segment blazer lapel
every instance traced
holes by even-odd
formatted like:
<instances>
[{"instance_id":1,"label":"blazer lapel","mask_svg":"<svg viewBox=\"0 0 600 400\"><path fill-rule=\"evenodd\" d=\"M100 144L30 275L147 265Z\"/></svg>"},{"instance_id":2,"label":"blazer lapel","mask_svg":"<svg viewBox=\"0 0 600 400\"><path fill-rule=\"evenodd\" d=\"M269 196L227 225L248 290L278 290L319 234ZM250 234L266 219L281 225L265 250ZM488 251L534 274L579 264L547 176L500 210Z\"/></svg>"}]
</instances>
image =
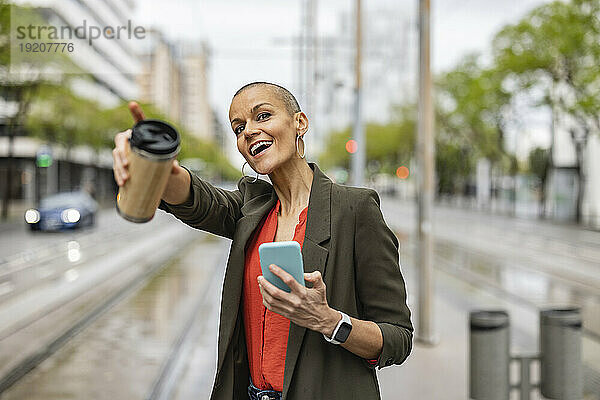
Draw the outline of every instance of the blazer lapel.
<instances>
[{"instance_id":1,"label":"blazer lapel","mask_svg":"<svg viewBox=\"0 0 600 400\"><path fill-rule=\"evenodd\" d=\"M275 191L271 187L270 191L253 198L241 208L243 216L238 220L231 248L223 285L219 331L218 354L218 362L217 371L221 370L226 351L230 344L238 317L242 288L245 260L245 248L248 240L264 215L275 205L277 198Z\"/></svg>"},{"instance_id":2,"label":"blazer lapel","mask_svg":"<svg viewBox=\"0 0 600 400\"><path fill-rule=\"evenodd\" d=\"M276 193L272 187L264 193L250 199L241 209L243 216L238 220L224 279L219 330L218 356L217 375L221 371L226 352L229 347L238 318L242 289L245 260L245 248L248 240L264 215L275 205L277 198ZM305 236L302 248L303 263L305 272L320 271L325 280L325 267L328 255L328 249L320 245L330 238L331 232L330 220L331 216L331 182L314 163L308 163L314 172L308 209ZM284 397L287 392L306 329L291 323L289 332L284 375L284 385L283 389Z\"/></svg>"},{"instance_id":3,"label":"blazer lapel","mask_svg":"<svg viewBox=\"0 0 600 400\"><path fill-rule=\"evenodd\" d=\"M312 272L318 270L325 280L325 268L328 255L328 249L320 245L331 237L331 189L332 183L328 177L322 173L315 163L309 163L314 172L308 209L306 230L302 249L303 263L305 272ZM301 347L306 328L290 323L290 327L286 354L283 389L283 398L286 397L289 386Z\"/></svg>"}]
</instances>

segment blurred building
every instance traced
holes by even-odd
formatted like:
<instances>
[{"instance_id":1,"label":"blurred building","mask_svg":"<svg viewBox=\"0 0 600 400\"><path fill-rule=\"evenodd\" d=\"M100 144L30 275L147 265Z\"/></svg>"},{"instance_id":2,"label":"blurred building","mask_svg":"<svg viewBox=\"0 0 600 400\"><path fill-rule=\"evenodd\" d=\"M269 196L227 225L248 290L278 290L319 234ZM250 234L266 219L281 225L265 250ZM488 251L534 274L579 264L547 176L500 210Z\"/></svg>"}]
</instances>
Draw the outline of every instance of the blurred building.
<instances>
[{"instance_id":1,"label":"blurred building","mask_svg":"<svg viewBox=\"0 0 600 400\"><path fill-rule=\"evenodd\" d=\"M110 149L97 152L86 146L81 146L69 149L55 143L45 143L38 139L25 136L27 132L17 125L10 132L0 132L0 192L3 200L7 193L13 215L37 202L41 197L61 191L88 188L99 200L112 199L116 188L113 177ZM73 43L75 51L65 53L71 62L50 69L42 61L32 69L29 65L31 76L60 83L65 75L69 75L69 86L74 93L97 102L104 107L113 107L121 102L139 96L135 73L141 66L136 50L139 41L127 40L96 40L91 46L86 39L75 38L58 41ZM15 5L31 7L37 12L45 28L54 27L60 32L75 32L78 27L112 27L137 26L131 19L135 4L133 0L11 0ZM0 127L15 117L18 107L17 101L9 98L0 98ZM14 65L8 80L24 73L20 65ZM44 157L45 165L40 164L40 157ZM12 21L19 21L17 15Z\"/></svg>"},{"instance_id":2,"label":"blurred building","mask_svg":"<svg viewBox=\"0 0 600 400\"><path fill-rule=\"evenodd\" d=\"M142 62L141 73L137 77L140 90L140 100L154 105L177 124L181 124L190 134L205 140L214 141L216 131L208 96L208 79L207 75L209 54L208 48L204 42L170 42L159 30L149 30L149 38L141 52Z\"/></svg>"},{"instance_id":3,"label":"blurred building","mask_svg":"<svg viewBox=\"0 0 600 400\"><path fill-rule=\"evenodd\" d=\"M118 101L134 98L139 94L134 72L140 69L140 63L135 50L137 43L130 40L97 40L93 46L76 44L76 50L69 54L72 61L84 72L91 74L93 79L73 79L72 89L78 94L92 99L107 107L118 105ZM74 30L85 22L86 26L107 27L127 26L132 16L135 4L133 0L107 0L103 1L93 0L13 0L14 4L37 7L49 25L59 28L67 26Z\"/></svg>"},{"instance_id":4,"label":"blurred building","mask_svg":"<svg viewBox=\"0 0 600 400\"><path fill-rule=\"evenodd\" d=\"M225 155L228 152L230 144L228 141L228 139L231 135L228 137L229 130L225 129L223 124L219 120L217 112L213 109L211 110L213 131L215 142L223 152Z\"/></svg>"},{"instance_id":5,"label":"blurred building","mask_svg":"<svg viewBox=\"0 0 600 400\"><path fill-rule=\"evenodd\" d=\"M137 81L140 89L139 99L144 102L148 102L152 104L169 118L179 123L181 119L181 69L176 57L176 51L174 46L168 42L161 32L157 30L151 29L148 33L148 39L145 43L144 48L139 49L142 65L140 72L137 77Z\"/></svg>"},{"instance_id":6,"label":"blurred building","mask_svg":"<svg viewBox=\"0 0 600 400\"><path fill-rule=\"evenodd\" d=\"M208 79L208 72L209 50L205 42L193 43L180 43L180 53L182 73L182 95L183 103L181 108L182 114L181 118L183 126L193 134L200 138L212 141L217 140L216 133L216 125L214 119L214 115L209 102Z\"/></svg>"}]
</instances>

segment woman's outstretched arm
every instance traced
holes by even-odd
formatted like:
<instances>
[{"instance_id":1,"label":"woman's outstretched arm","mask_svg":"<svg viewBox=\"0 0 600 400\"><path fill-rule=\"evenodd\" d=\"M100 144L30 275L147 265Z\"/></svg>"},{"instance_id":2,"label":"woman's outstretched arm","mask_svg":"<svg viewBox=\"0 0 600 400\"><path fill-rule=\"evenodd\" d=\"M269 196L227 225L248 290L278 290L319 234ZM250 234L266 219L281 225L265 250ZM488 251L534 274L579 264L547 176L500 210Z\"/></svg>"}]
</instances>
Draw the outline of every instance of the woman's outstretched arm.
<instances>
[{"instance_id":1,"label":"woman's outstretched arm","mask_svg":"<svg viewBox=\"0 0 600 400\"><path fill-rule=\"evenodd\" d=\"M178 164L177 160L173 160L172 170L160 203L159 208L174 215L190 226L232 239L235 228L235 224L240 215L240 211L242 203L242 196L239 190L229 191L215 187L209 183L202 180L183 167ZM128 166L129 140L131 136L131 130L118 133L115 137L115 147L113 151L113 169L115 180L119 186L123 186L129 177ZM130 102L129 108L135 122L139 122L145 118L144 113L136 102Z\"/></svg>"}]
</instances>

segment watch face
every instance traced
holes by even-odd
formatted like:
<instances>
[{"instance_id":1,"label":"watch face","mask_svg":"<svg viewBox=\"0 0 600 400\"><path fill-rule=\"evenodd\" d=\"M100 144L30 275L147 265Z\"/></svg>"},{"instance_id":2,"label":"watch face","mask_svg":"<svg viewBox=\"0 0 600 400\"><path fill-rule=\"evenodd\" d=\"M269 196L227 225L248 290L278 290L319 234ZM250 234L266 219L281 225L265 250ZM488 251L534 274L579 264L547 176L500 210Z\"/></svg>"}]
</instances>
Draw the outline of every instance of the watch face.
<instances>
[{"instance_id":1,"label":"watch face","mask_svg":"<svg viewBox=\"0 0 600 400\"><path fill-rule=\"evenodd\" d=\"M349 335L352 328L352 325L349 324L345 322L342 322L336 334L334 339L339 342L342 343L346 341Z\"/></svg>"}]
</instances>

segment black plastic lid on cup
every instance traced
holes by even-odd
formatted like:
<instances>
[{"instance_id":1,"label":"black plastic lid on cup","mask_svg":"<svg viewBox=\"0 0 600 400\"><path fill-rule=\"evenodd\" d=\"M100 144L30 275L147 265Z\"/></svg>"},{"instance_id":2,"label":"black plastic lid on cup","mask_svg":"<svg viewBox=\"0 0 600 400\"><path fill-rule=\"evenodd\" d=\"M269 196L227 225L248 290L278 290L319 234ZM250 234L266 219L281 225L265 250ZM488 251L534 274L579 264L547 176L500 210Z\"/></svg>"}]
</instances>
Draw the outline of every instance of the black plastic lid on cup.
<instances>
[{"instance_id":1,"label":"black plastic lid on cup","mask_svg":"<svg viewBox=\"0 0 600 400\"><path fill-rule=\"evenodd\" d=\"M180 142L180 136L174 127L167 123L159 120L148 119L137 122L132 129L132 135L130 141L131 146L152 154L161 155L167 155L173 153L178 149Z\"/></svg>"}]
</instances>

